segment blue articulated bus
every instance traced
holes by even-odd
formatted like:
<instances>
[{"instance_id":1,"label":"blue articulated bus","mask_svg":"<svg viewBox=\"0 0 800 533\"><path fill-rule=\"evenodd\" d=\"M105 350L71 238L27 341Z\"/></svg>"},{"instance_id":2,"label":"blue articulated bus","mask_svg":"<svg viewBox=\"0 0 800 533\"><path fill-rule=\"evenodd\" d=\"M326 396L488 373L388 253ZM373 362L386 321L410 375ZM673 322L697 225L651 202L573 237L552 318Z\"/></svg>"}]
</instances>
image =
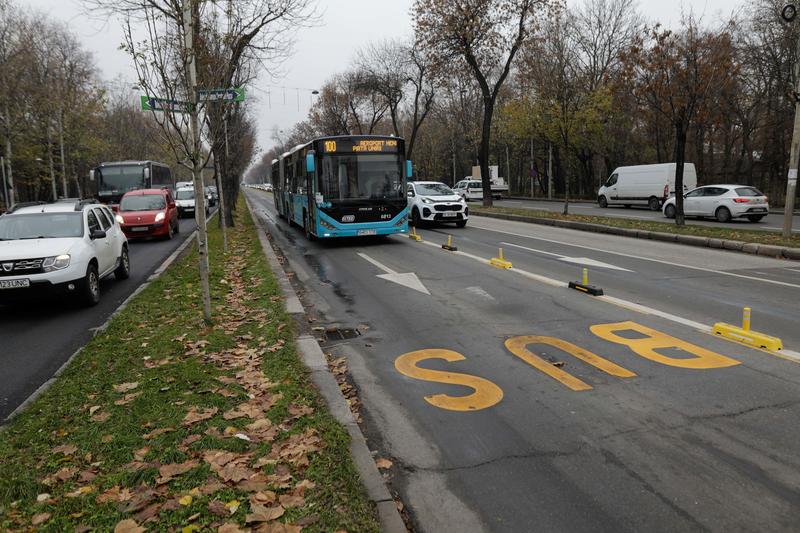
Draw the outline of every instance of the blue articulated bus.
<instances>
[{"instance_id":1,"label":"blue articulated bus","mask_svg":"<svg viewBox=\"0 0 800 533\"><path fill-rule=\"evenodd\" d=\"M408 215L406 190L406 179L411 175L411 163L405 160L404 139L382 136L336 136L319 138L283 154L272 163L272 180L275 205L280 217L304 229L308 239L376 235L388 235L408 232Z\"/></svg>"}]
</instances>

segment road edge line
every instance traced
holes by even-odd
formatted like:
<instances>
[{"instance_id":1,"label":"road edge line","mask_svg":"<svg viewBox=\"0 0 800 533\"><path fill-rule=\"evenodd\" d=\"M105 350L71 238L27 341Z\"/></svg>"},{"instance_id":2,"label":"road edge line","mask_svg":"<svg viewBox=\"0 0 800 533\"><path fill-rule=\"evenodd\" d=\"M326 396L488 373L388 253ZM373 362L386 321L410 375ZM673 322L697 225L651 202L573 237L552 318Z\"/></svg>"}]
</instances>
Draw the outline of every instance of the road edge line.
<instances>
[{"instance_id":1,"label":"road edge line","mask_svg":"<svg viewBox=\"0 0 800 533\"><path fill-rule=\"evenodd\" d=\"M711 237L703 237L646 230L638 230L600 224L540 217L532 217L511 214L482 212L479 210L471 214L477 217L483 217L532 224L543 225L593 233L608 234L625 237L649 240L655 240L698 247L702 247L787 260L800 260L800 248L764 244ZM712 247L712 241L719 245Z\"/></svg>"},{"instance_id":2,"label":"road edge line","mask_svg":"<svg viewBox=\"0 0 800 533\"><path fill-rule=\"evenodd\" d=\"M391 533L404 533L408 531L370 451L365 437L350 411L348 404L327 364L323 351L316 338L310 335L300 335L296 340L298 349L315 385L324 399L332 416L346 429L350 437L350 453L369 499L375 504L382 532ZM286 311L294 318L306 318L306 312L295 291L266 234L271 233L268 226L256 212L247 194L243 193L252 219L259 229L258 233L263 252L275 275L284 295Z\"/></svg>"},{"instance_id":3,"label":"road edge line","mask_svg":"<svg viewBox=\"0 0 800 533\"><path fill-rule=\"evenodd\" d=\"M160 277L168 267L172 265L179 255L184 252L196 234L197 230L193 230L175 251L162 262L151 275L146 278L129 296L125 298L100 326L90 329L92 336L89 342L102 332L106 330L112 320L128 306L130 302L154 281ZM0 432L4 431L10 422L53 385L56 380L86 346L87 342L73 353L55 372L52 376L32 393L0 423Z\"/></svg>"}]
</instances>

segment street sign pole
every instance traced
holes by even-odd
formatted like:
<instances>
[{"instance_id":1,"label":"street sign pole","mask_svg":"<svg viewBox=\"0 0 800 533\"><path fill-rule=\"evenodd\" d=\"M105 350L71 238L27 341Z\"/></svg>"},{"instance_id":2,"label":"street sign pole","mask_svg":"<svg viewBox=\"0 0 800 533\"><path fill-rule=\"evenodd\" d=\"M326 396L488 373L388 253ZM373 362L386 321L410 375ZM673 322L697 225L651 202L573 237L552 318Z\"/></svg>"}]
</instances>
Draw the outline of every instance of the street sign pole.
<instances>
[{"instance_id":1,"label":"street sign pole","mask_svg":"<svg viewBox=\"0 0 800 533\"><path fill-rule=\"evenodd\" d=\"M798 38L794 68L796 83L794 94L795 106L795 114L790 153L789 169L787 179L783 229L783 238L791 238L792 234L793 215L798 173L798 166L800 162L800 38ZM793 22L797 14L797 8L792 4L788 4L783 9L781 15L786 22Z\"/></svg>"}]
</instances>

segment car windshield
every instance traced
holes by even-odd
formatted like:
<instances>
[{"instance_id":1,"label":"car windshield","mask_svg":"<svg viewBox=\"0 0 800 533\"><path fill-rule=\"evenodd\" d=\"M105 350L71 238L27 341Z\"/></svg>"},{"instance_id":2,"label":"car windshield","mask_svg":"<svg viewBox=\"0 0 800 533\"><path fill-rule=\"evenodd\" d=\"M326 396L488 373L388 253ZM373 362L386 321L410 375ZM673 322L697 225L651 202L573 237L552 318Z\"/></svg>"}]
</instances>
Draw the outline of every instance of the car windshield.
<instances>
[{"instance_id":1,"label":"car windshield","mask_svg":"<svg viewBox=\"0 0 800 533\"><path fill-rule=\"evenodd\" d=\"M764 194L757 189L752 187L741 187L735 189L737 194L742 197L764 196Z\"/></svg>"},{"instance_id":2,"label":"car windshield","mask_svg":"<svg viewBox=\"0 0 800 533\"><path fill-rule=\"evenodd\" d=\"M366 199L397 200L405 197L401 158L397 154L363 155L325 155L322 159L322 167L320 175L320 190L326 200L355 200Z\"/></svg>"},{"instance_id":3,"label":"car windshield","mask_svg":"<svg viewBox=\"0 0 800 533\"><path fill-rule=\"evenodd\" d=\"M165 201L163 195L137 195L133 196L125 196L122 200L119 207L120 211L140 211L161 210L166 207Z\"/></svg>"},{"instance_id":4,"label":"car windshield","mask_svg":"<svg viewBox=\"0 0 800 533\"><path fill-rule=\"evenodd\" d=\"M38 213L9 215L0 217L0 240L36 239L41 238L75 238L83 236L83 220L81 212L70 212L68 213Z\"/></svg>"},{"instance_id":5,"label":"car windshield","mask_svg":"<svg viewBox=\"0 0 800 533\"><path fill-rule=\"evenodd\" d=\"M416 190L419 195L428 196L444 196L453 195L454 193L449 187L441 183L433 183L425 184L417 183L415 186Z\"/></svg>"},{"instance_id":6,"label":"car windshield","mask_svg":"<svg viewBox=\"0 0 800 533\"><path fill-rule=\"evenodd\" d=\"M192 189L185 189L183 190L178 190L176 194L176 199L179 200L185 200L194 199L194 190Z\"/></svg>"}]
</instances>

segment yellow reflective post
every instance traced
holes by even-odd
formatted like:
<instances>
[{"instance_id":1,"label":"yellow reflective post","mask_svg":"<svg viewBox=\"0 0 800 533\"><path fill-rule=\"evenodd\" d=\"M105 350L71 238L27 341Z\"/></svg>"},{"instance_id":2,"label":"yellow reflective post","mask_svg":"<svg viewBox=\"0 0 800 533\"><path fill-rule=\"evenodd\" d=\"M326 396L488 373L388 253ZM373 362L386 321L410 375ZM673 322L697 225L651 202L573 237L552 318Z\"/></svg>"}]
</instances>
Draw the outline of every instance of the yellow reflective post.
<instances>
[{"instance_id":1,"label":"yellow reflective post","mask_svg":"<svg viewBox=\"0 0 800 533\"><path fill-rule=\"evenodd\" d=\"M453 246L452 241L452 235L448 235L448 238L447 243L442 245L442 248L449 251L457 251L457 247Z\"/></svg>"},{"instance_id":2,"label":"yellow reflective post","mask_svg":"<svg viewBox=\"0 0 800 533\"><path fill-rule=\"evenodd\" d=\"M582 284L586 286L587 285L589 284L588 272L588 268L583 268L582 271Z\"/></svg>"},{"instance_id":3,"label":"yellow reflective post","mask_svg":"<svg viewBox=\"0 0 800 533\"><path fill-rule=\"evenodd\" d=\"M742 329L746 331L750 331L751 315L751 308L747 307L746 306L743 310L743 322Z\"/></svg>"},{"instance_id":4,"label":"yellow reflective post","mask_svg":"<svg viewBox=\"0 0 800 533\"><path fill-rule=\"evenodd\" d=\"M490 264L498 268L507 269L512 268L512 263L505 260L503 250L502 248L499 248L499 252L498 257L490 259Z\"/></svg>"},{"instance_id":5,"label":"yellow reflective post","mask_svg":"<svg viewBox=\"0 0 800 533\"><path fill-rule=\"evenodd\" d=\"M412 231L409 235L409 238L416 241L420 241L422 240L420 236L416 233L416 227L414 226L412 226Z\"/></svg>"}]
</instances>

